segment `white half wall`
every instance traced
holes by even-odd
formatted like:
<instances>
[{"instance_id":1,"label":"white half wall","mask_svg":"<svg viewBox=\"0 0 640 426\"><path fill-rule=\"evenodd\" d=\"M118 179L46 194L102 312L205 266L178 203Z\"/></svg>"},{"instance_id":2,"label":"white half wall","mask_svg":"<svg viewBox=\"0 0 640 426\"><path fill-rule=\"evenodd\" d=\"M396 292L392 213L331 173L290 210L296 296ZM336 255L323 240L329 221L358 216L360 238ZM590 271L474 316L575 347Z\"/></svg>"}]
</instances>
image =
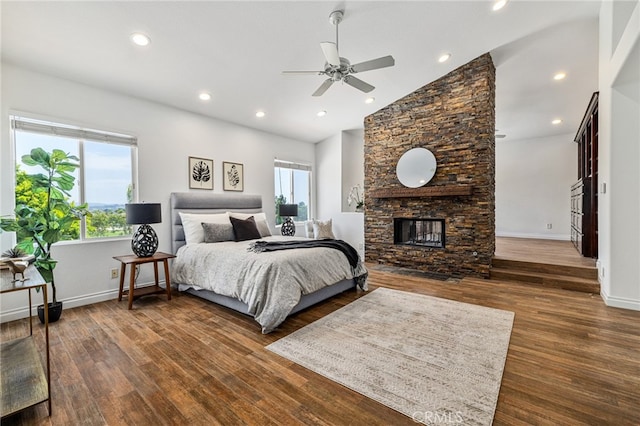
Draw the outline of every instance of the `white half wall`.
<instances>
[{"instance_id":1,"label":"white half wall","mask_svg":"<svg viewBox=\"0 0 640 426\"><path fill-rule=\"evenodd\" d=\"M244 163L245 194L260 194L263 199L263 207L272 225L275 219L274 203L273 158L310 163L314 161L314 145L289 139L151 102L53 77L3 63L1 71L2 95L2 112L0 152L0 178L2 185L0 200L0 215L11 215L14 207L13 181L14 159L10 141L9 113L20 112L65 123L133 135L138 137L139 200L162 203L163 222L154 226L159 238L159 250L170 252L169 196L173 191L188 191L188 156L195 156L214 159L214 193L222 193L222 160ZM129 238L110 241L70 243L60 243L54 247L54 256L61 261L56 270L58 297L68 307L83 305L117 297L118 280L110 278L110 270L120 265L111 257L131 253ZM2 309L2 322L27 316L28 302L18 295L3 295L0 305ZM0 238L0 249L7 249L14 244L14 233L1 233ZM150 280L153 274L144 267L139 281ZM37 296L33 302L39 304Z\"/></svg>"},{"instance_id":2,"label":"white half wall","mask_svg":"<svg viewBox=\"0 0 640 426\"><path fill-rule=\"evenodd\" d=\"M577 145L573 140L574 134L532 139L512 140L496 140L496 236L570 240L570 186L577 181ZM591 95L585 93L585 109Z\"/></svg>"}]
</instances>

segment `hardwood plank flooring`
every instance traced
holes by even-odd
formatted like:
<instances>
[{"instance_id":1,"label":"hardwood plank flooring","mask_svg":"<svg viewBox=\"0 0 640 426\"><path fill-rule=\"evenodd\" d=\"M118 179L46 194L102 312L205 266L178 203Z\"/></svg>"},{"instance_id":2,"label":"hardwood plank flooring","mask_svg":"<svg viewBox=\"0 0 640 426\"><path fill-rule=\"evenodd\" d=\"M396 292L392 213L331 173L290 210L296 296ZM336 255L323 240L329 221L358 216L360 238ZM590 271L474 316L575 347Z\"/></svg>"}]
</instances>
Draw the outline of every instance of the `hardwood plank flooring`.
<instances>
[{"instance_id":1,"label":"hardwood plank flooring","mask_svg":"<svg viewBox=\"0 0 640 426\"><path fill-rule=\"evenodd\" d=\"M496 237L495 257L506 259L550 264L572 266L576 266L595 267L595 259L582 257L578 252L570 241L541 239L514 238L512 237Z\"/></svg>"},{"instance_id":2,"label":"hardwood plank flooring","mask_svg":"<svg viewBox=\"0 0 640 426\"><path fill-rule=\"evenodd\" d=\"M60 321L50 326L53 416L48 417L45 403L3 420L3 425L291 425L302 424L325 425L412 425L410 418L265 350L266 345L355 300L363 294L350 291L289 318L278 331L264 336L252 319L185 294L167 301L165 296L150 296L136 300L133 311L128 311L126 302L113 301L65 310ZM560 425L585 424L640 425L640 312L606 307L598 295L491 280L469 279L442 281L377 268L370 264L370 288L385 287L514 311L516 315L494 421L495 425ZM27 319L2 324L2 340L29 332ZM34 329L42 341L42 326Z\"/></svg>"}]
</instances>

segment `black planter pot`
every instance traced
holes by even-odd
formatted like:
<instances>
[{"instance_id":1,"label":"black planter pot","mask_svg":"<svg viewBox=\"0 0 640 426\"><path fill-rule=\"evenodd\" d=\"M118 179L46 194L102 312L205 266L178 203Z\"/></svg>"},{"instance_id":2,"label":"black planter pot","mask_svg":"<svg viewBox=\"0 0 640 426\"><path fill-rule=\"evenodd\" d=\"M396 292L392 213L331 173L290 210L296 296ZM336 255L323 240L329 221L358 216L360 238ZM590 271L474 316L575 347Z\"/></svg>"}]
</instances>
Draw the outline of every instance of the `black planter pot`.
<instances>
[{"instance_id":1,"label":"black planter pot","mask_svg":"<svg viewBox=\"0 0 640 426\"><path fill-rule=\"evenodd\" d=\"M61 316L63 308L63 303L61 302L48 303L48 319L49 323L58 321ZM40 305L37 309L39 320L43 325L45 320L44 315L44 305Z\"/></svg>"}]
</instances>

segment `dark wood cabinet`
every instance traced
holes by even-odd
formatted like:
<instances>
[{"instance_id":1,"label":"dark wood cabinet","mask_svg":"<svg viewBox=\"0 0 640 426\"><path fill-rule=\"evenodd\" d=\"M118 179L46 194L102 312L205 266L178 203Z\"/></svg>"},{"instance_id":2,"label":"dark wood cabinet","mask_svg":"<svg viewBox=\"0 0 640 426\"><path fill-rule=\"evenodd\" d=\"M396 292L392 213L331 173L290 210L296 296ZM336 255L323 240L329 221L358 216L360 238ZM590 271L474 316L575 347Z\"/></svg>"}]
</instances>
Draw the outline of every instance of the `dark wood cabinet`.
<instances>
[{"instance_id":1,"label":"dark wood cabinet","mask_svg":"<svg viewBox=\"0 0 640 426\"><path fill-rule=\"evenodd\" d=\"M578 145L578 181L571 188L571 239L576 248L583 256L595 258L598 256L598 187L599 183L598 176L598 92L595 92L592 96L585 114L574 140Z\"/></svg>"}]
</instances>

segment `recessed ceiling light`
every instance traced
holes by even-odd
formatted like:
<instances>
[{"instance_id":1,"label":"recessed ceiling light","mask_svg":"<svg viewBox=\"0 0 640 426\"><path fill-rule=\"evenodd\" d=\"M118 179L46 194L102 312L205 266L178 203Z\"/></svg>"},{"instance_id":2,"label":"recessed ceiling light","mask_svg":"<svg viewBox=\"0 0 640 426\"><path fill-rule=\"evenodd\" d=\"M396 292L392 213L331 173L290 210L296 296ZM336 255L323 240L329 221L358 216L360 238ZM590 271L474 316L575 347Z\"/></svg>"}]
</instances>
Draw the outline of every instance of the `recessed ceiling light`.
<instances>
[{"instance_id":1,"label":"recessed ceiling light","mask_svg":"<svg viewBox=\"0 0 640 426\"><path fill-rule=\"evenodd\" d=\"M199 94L199 99L203 101L209 101L211 99L211 95L209 93L203 92Z\"/></svg>"},{"instance_id":2,"label":"recessed ceiling light","mask_svg":"<svg viewBox=\"0 0 640 426\"><path fill-rule=\"evenodd\" d=\"M255 115L259 118L263 118L265 116L265 112L263 111L257 111Z\"/></svg>"},{"instance_id":3,"label":"recessed ceiling light","mask_svg":"<svg viewBox=\"0 0 640 426\"><path fill-rule=\"evenodd\" d=\"M554 125L557 125L562 123L562 120L560 119L555 119L550 122Z\"/></svg>"},{"instance_id":4,"label":"recessed ceiling light","mask_svg":"<svg viewBox=\"0 0 640 426\"><path fill-rule=\"evenodd\" d=\"M439 57L438 62L442 63L448 61L446 60L450 59L451 55L450 53L447 53L443 54Z\"/></svg>"},{"instance_id":5,"label":"recessed ceiling light","mask_svg":"<svg viewBox=\"0 0 640 426\"><path fill-rule=\"evenodd\" d=\"M366 98L365 102L366 104L370 104L374 102L375 100L375 98L373 97L369 97L367 98Z\"/></svg>"},{"instance_id":6,"label":"recessed ceiling light","mask_svg":"<svg viewBox=\"0 0 640 426\"><path fill-rule=\"evenodd\" d=\"M137 45L140 46L146 46L151 42L150 38L146 35L142 33L132 33L130 37L132 42Z\"/></svg>"},{"instance_id":7,"label":"recessed ceiling light","mask_svg":"<svg viewBox=\"0 0 640 426\"><path fill-rule=\"evenodd\" d=\"M317 115L319 117L323 117L328 113L324 110L322 110L318 112Z\"/></svg>"},{"instance_id":8,"label":"recessed ceiling light","mask_svg":"<svg viewBox=\"0 0 640 426\"><path fill-rule=\"evenodd\" d=\"M496 2L495 0L493 7L492 6L493 11L497 11L503 8L506 4L508 0L497 0Z\"/></svg>"},{"instance_id":9,"label":"recessed ceiling light","mask_svg":"<svg viewBox=\"0 0 640 426\"><path fill-rule=\"evenodd\" d=\"M562 72L559 72L555 74L553 78L555 80L561 80L565 78L566 77L566 73Z\"/></svg>"}]
</instances>

